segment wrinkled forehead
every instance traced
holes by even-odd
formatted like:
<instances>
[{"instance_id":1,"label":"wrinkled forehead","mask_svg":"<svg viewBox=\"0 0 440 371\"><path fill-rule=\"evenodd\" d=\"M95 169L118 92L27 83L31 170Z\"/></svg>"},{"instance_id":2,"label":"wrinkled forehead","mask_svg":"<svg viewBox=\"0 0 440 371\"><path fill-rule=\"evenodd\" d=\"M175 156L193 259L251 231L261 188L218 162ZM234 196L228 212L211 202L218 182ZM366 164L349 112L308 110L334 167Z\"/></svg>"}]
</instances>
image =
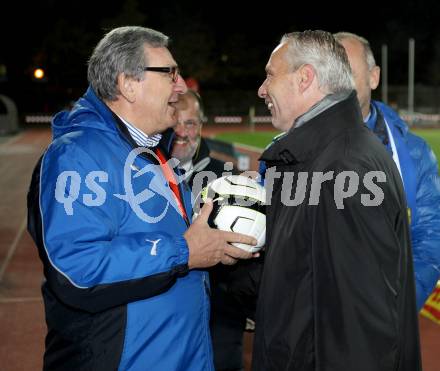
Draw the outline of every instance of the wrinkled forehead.
<instances>
[{"instance_id":1,"label":"wrinkled forehead","mask_svg":"<svg viewBox=\"0 0 440 371\"><path fill-rule=\"evenodd\" d=\"M172 66L178 66L172 55L170 51L165 47L150 47L145 44L144 53L149 63L149 66L159 66L157 67L165 66L163 67Z\"/></svg>"},{"instance_id":2,"label":"wrinkled forehead","mask_svg":"<svg viewBox=\"0 0 440 371\"><path fill-rule=\"evenodd\" d=\"M199 106L197 99L191 94L190 93L186 93L179 96L178 102L177 105L178 109L185 110L191 108L198 110Z\"/></svg>"},{"instance_id":3,"label":"wrinkled forehead","mask_svg":"<svg viewBox=\"0 0 440 371\"><path fill-rule=\"evenodd\" d=\"M273 72L280 71L284 70L288 68L288 62L286 56L287 49L288 47L286 43L282 43L277 46L273 51L266 66L266 71L269 72Z\"/></svg>"}]
</instances>

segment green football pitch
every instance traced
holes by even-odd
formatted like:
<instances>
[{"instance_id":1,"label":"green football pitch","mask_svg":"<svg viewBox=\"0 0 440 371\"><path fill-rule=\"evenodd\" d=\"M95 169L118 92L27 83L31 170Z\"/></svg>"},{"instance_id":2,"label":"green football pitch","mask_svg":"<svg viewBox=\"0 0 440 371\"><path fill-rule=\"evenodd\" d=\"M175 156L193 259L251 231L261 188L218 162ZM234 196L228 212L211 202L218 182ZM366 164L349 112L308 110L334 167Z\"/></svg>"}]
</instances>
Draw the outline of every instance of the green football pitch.
<instances>
[{"instance_id":1,"label":"green football pitch","mask_svg":"<svg viewBox=\"0 0 440 371\"><path fill-rule=\"evenodd\" d=\"M263 132L225 132L217 135L216 139L222 140L228 142L239 144L243 144L254 147L261 148L265 148L271 141L274 136L278 134L277 132L273 131L267 131ZM440 160L440 129L420 129L411 131L424 138L429 144L434 151L438 160Z\"/></svg>"}]
</instances>

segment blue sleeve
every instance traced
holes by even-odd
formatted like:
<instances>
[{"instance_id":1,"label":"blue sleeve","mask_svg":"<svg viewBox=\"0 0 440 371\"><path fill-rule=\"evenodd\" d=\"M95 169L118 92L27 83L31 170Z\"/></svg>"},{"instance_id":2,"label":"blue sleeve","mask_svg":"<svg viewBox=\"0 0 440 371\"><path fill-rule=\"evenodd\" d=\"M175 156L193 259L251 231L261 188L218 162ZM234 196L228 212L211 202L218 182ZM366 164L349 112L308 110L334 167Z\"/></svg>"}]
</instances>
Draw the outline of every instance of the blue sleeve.
<instances>
[{"instance_id":1,"label":"blue sleeve","mask_svg":"<svg viewBox=\"0 0 440 371\"><path fill-rule=\"evenodd\" d=\"M39 216L34 214L33 218L41 218L41 236L36 238L41 254L45 255L45 274L49 284L56 294L68 304L84 310L97 311L156 295L165 291L174 284L177 277L187 273L188 249L184 236L165 228L152 227L148 224L133 226L131 231L121 233L121 225L127 216L124 206L126 202L113 197L115 190L112 178L99 184L107 195L105 202L97 207L92 207L85 202L84 195L91 192L83 184L86 176L89 172L100 168L94 161L90 155L78 147L71 150L47 152L41 163L39 184L36 191L39 195ZM66 171L71 171L79 174L69 178L69 187L65 186L64 196L55 190L60 187L58 175ZM56 199L72 197L71 210ZM72 195L72 189L78 190L78 194ZM153 244L156 240L158 244L153 252Z\"/></svg>"},{"instance_id":2,"label":"blue sleeve","mask_svg":"<svg viewBox=\"0 0 440 371\"><path fill-rule=\"evenodd\" d=\"M267 167L265 161L260 160L259 162L259 166L258 173L260 174L259 183L264 186L265 176L266 169Z\"/></svg>"},{"instance_id":3,"label":"blue sleeve","mask_svg":"<svg viewBox=\"0 0 440 371\"><path fill-rule=\"evenodd\" d=\"M440 274L440 179L438 173L438 168L437 161L433 152L428 145L424 141L420 141L417 146L412 148L411 152L415 151L420 157L418 161L417 187L416 198L417 216L411 227L412 237L415 276L416 282L417 306L418 310L420 310L431 293L439 278Z\"/></svg>"}]
</instances>

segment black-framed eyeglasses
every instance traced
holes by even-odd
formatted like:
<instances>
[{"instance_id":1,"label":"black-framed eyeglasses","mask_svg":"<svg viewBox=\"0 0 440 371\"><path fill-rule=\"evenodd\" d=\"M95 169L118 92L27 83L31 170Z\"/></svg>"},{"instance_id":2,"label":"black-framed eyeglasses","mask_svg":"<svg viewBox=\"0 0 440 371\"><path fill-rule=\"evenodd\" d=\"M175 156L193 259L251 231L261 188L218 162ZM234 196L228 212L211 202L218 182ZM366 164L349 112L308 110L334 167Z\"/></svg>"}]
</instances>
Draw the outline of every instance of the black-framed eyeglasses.
<instances>
[{"instance_id":1,"label":"black-framed eyeglasses","mask_svg":"<svg viewBox=\"0 0 440 371\"><path fill-rule=\"evenodd\" d=\"M175 83L178 81L178 77L180 72L178 66L174 66L170 67L143 67L142 69L143 71L147 71L156 72L165 73L169 74L173 82Z\"/></svg>"}]
</instances>

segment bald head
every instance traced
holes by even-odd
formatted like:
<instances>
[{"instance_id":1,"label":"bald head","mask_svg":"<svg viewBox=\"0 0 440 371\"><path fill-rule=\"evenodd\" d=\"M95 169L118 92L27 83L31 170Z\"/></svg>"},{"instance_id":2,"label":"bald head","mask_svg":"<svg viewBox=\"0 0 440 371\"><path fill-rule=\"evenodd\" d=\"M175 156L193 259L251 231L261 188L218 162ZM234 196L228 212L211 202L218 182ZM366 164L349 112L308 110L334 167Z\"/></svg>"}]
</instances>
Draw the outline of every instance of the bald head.
<instances>
[{"instance_id":1,"label":"bald head","mask_svg":"<svg viewBox=\"0 0 440 371\"><path fill-rule=\"evenodd\" d=\"M196 92L192 90L188 90L184 95L179 96L179 100L176 106L178 110L186 110L191 108L195 110L200 119L201 123L204 121L204 110L202 101L200 95Z\"/></svg>"},{"instance_id":2,"label":"bald head","mask_svg":"<svg viewBox=\"0 0 440 371\"><path fill-rule=\"evenodd\" d=\"M370 109L371 95L371 91L376 89L379 83L380 77L380 68L376 65L375 60L368 41L364 38L355 34L344 32L339 32L334 35L337 40L344 48L347 54L354 78L358 98L364 119L368 116Z\"/></svg>"}]
</instances>

